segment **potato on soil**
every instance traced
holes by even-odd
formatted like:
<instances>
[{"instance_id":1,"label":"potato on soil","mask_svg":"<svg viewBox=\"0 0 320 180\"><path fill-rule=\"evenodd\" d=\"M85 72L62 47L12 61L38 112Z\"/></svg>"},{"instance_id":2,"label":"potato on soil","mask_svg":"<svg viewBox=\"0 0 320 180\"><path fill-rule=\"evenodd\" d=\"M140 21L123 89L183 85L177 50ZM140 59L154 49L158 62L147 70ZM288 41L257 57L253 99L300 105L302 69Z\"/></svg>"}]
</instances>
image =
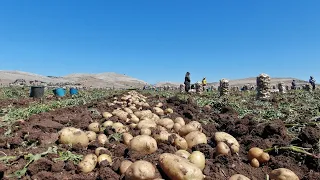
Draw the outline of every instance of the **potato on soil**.
<instances>
[{"instance_id":1,"label":"potato on soil","mask_svg":"<svg viewBox=\"0 0 320 180\"><path fill-rule=\"evenodd\" d=\"M271 180L299 180L299 177L292 171L288 169L284 168L280 168L273 170L269 175Z\"/></svg>"},{"instance_id":2,"label":"potato on soil","mask_svg":"<svg viewBox=\"0 0 320 180\"><path fill-rule=\"evenodd\" d=\"M226 155L230 152L230 148L227 146L229 145L227 145L223 142L218 142L216 148L217 155L218 154Z\"/></svg>"},{"instance_id":3,"label":"potato on soil","mask_svg":"<svg viewBox=\"0 0 320 180\"><path fill-rule=\"evenodd\" d=\"M140 135L133 137L133 138L130 142L130 149L136 151L147 154L150 154L154 152L158 149L156 140L150 136L146 135Z\"/></svg>"},{"instance_id":4,"label":"potato on soil","mask_svg":"<svg viewBox=\"0 0 320 180\"><path fill-rule=\"evenodd\" d=\"M227 144L230 148L232 153L238 153L239 151L240 146L237 140L231 135L227 133L223 132L217 132L214 134L214 138L217 143L219 142L223 142Z\"/></svg>"},{"instance_id":5,"label":"potato on soil","mask_svg":"<svg viewBox=\"0 0 320 180\"><path fill-rule=\"evenodd\" d=\"M202 127L200 123L196 121L191 121L191 122L181 127L181 129L179 131L179 135L184 136L190 133L191 132L196 131L200 131L200 132L202 131Z\"/></svg>"},{"instance_id":6,"label":"potato on soil","mask_svg":"<svg viewBox=\"0 0 320 180\"><path fill-rule=\"evenodd\" d=\"M156 171L154 166L150 162L143 160L138 160L131 164L127 169L125 173L125 180L150 180L154 179L156 175Z\"/></svg>"},{"instance_id":7,"label":"potato on soil","mask_svg":"<svg viewBox=\"0 0 320 180\"><path fill-rule=\"evenodd\" d=\"M113 116L111 113L107 112L103 112L102 116L106 119L107 119Z\"/></svg>"},{"instance_id":8,"label":"potato on soil","mask_svg":"<svg viewBox=\"0 0 320 180\"><path fill-rule=\"evenodd\" d=\"M261 165L260 164L259 161L255 158L253 158L250 163L251 166L257 168Z\"/></svg>"},{"instance_id":9,"label":"potato on soil","mask_svg":"<svg viewBox=\"0 0 320 180\"><path fill-rule=\"evenodd\" d=\"M120 165L120 173L123 174L127 171L127 169L131 166L133 162L132 162L128 160L123 160Z\"/></svg>"},{"instance_id":10,"label":"potato on soil","mask_svg":"<svg viewBox=\"0 0 320 180\"><path fill-rule=\"evenodd\" d=\"M109 142L108 137L104 134L99 134L98 137L98 141L99 143L104 145L105 144Z\"/></svg>"},{"instance_id":11,"label":"potato on soil","mask_svg":"<svg viewBox=\"0 0 320 180\"><path fill-rule=\"evenodd\" d=\"M175 154L176 155L177 155L186 159L189 159L187 158L191 155L190 154L188 151L180 149L181 150L176 151Z\"/></svg>"},{"instance_id":12,"label":"potato on soil","mask_svg":"<svg viewBox=\"0 0 320 180\"><path fill-rule=\"evenodd\" d=\"M151 131L149 128L144 128L140 130L140 134L143 135L151 135L152 132Z\"/></svg>"},{"instance_id":13,"label":"potato on soil","mask_svg":"<svg viewBox=\"0 0 320 180\"><path fill-rule=\"evenodd\" d=\"M119 122L115 122L117 123L113 123L112 128L118 133L123 133L128 131L128 128L121 123Z\"/></svg>"},{"instance_id":14,"label":"potato on soil","mask_svg":"<svg viewBox=\"0 0 320 180\"><path fill-rule=\"evenodd\" d=\"M89 154L87 155L83 158L83 159L78 165L79 168L81 172L88 173L92 171L96 166L98 157L94 154Z\"/></svg>"},{"instance_id":15,"label":"potato on soil","mask_svg":"<svg viewBox=\"0 0 320 180\"><path fill-rule=\"evenodd\" d=\"M194 164L190 162L189 161L189 160L174 154L168 153L162 153L159 158L159 162L160 166L163 171L170 179L179 180L203 180L204 176L201 170Z\"/></svg>"},{"instance_id":16,"label":"potato on soil","mask_svg":"<svg viewBox=\"0 0 320 180\"><path fill-rule=\"evenodd\" d=\"M179 133L180 128L181 130L182 125L178 123L175 123L173 128L176 133Z\"/></svg>"},{"instance_id":17,"label":"potato on soil","mask_svg":"<svg viewBox=\"0 0 320 180\"><path fill-rule=\"evenodd\" d=\"M202 170L205 168L205 156L202 152L198 151L193 151L189 157L188 158L190 162L194 164L199 168Z\"/></svg>"},{"instance_id":18,"label":"potato on soil","mask_svg":"<svg viewBox=\"0 0 320 180\"><path fill-rule=\"evenodd\" d=\"M207 144L207 138L205 134L201 132L197 131L192 131L194 132L191 132L185 136L185 140L187 141L189 149L190 148L191 148L196 145L201 144Z\"/></svg>"},{"instance_id":19,"label":"potato on soil","mask_svg":"<svg viewBox=\"0 0 320 180\"><path fill-rule=\"evenodd\" d=\"M89 143L89 139L86 133L80 129L79 129L72 127L66 127L64 128L58 132L59 138L59 142L63 144L69 144L74 145L79 144L83 147L87 147Z\"/></svg>"},{"instance_id":20,"label":"potato on soil","mask_svg":"<svg viewBox=\"0 0 320 180\"><path fill-rule=\"evenodd\" d=\"M188 149L188 144L186 140L177 134L172 134L168 137L170 138L168 139L171 144L174 144L175 147L180 150L180 149L184 150Z\"/></svg>"},{"instance_id":21,"label":"potato on soil","mask_svg":"<svg viewBox=\"0 0 320 180\"><path fill-rule=\"evenodd\" d=\"M236 174L232 176L228 179L231 180L251 180L249 178L241 174Z\"/></svg>"},{"instance_id":22,"label":"potato on soil","mask_svg":"<svg viewBox=\"0 0 320 180\"><path fill-rule=\"evenodd\" d=\"M162 107L163 105L164 104L160 102L155 106L158 107Z\"/></svg>"},{"instance_id":23,"label":"potato on soil","mask_svg":"<svg viewBox=\"0 0 320 180\"><path fill-rule=\"evenodd\" d=\"M152 135L153 138L158 142L164 142L168 141L169 137L171 134L169 132L165 131L154 131Z\"/></svg>"},{"instance_id":24,"label":"potato on soil","mask_svg":"<svg viewBox=\"0 0 320 180\"><path fill-rule=\"evenodd\" d=\"M90 142L96 140L97 136L95 132L91 131L86 131L86 135L88 136Z\"/></svg>"},{"instance_id":25,"label":"potato on soil","mask_svg":"<svg viewBox=\"0 0 320 180\"><path fill-rule=\"evenodd\" d=\"M163 116L164 114L164 113L163 109L162 109L158 107L154 107L153 109L155 113L156 114L160 116Z\"/></svg>"},{"instance_id":26,"label":"potato on soil","mask_svg":"<svg viewBox=\"0 0 320 180\"><path fill-rule=\"evenodd\" d=\"M186 125L185 124L185 122L183 118L182 117L178 117L174 119L174 123L177 123L181 125L182 126Z\"/></svg>"},{"instance_id":27,"label":"potato on soil","mask_svg":"<svg viewBox=\"0 0 320 180\"><path fill-rule=\"evenodd\" d=\"M111 126L113 125L113 121L109 120L107 121L105 121L102 125L102 127L106 127Z\"/></svg>"},{"instance_id":28,"label":"potato on soil","mask_svg":"<svg viewBox=\"0 0 320 180\"><path fill-rule=\"evenodd\" d=\"M137 116L133 114L130 114L128 115L131 122L134 123L138 123L140 121L138 117Z\"/></svg>"},{"instance_id":29,"label":"potato on soil","mask_svg":"<svg viewBox=\"0 0 320 180\"><path fill-rule=\"evenodd\" d=\"M101 155L103 153L100 151L107 150L107 149L103 147L99 147L95 149L95 154L97 157Z\"/></svg>"},{"instance_id":30,"label":"potato on soil","mask_svg":"<svg viewBox=\"0 0 320 180\"><path fill-rule=\"evenodd\" d=\"M166 114L170 114L173 113L173 110L170 108L168 108L164 110L165 115Z\"/></svg>"},{"instance_id":31,"label":"potato on soil","mask_svg":"<svg viewBox=\"0 0 320 180\"><path fill-rule=\"evenodd\" d=\"M97 160L99 165L101 162L106 160L111 166L112 164L112 159L110 155L106 154L103 154L99 155Z\"/></svg>"},{"instance_id":32,"label":"potato on soil","mask_svg":"<svg viewBox=\"0 0 320 180\"><path fill-rule=\"evenodd\" d=\"M123 133L122 136L124 144L128 146L130 145L130 141L134 138L133 137L130 133Z\"/></svg>"},{"instance_id":33,"label":"potato on soil","mask_svg":"<svg viewBox=\"0 0 320 180\"><path fill-rule=\"evenodd\" d=\"M157 124L166 128L167 129L172 129L174 125L173 119L172 121L170 118L164 118L159 120L158 119Z\"/></svg>"},{"instance_id":34,"label":"potato on soil","mask_svg":"<svg viewBox=\"0 0 320 180\"><path fill-rule=\"evenodd\" d=\"M255 158L261 163L264 163L269 161L270 159L270 157L268 153L263 152L263 150L262 149L257 147L254 147L250 149L248 153L248 160L250 161Z\"/></svg>"},{"instance_id":35,"label":"potato on soil","mask_svg":"<svg viewBox=\"0 0 320 180\"><path fill-rule=\"evenodd\" d=\"M96 132L96 133L100 131L100 124L97 122L92 122L94 123L90 123L88 127L88 130L91 131Z\"/></svg>"},{"instance_id":36,"label":"potato on soil","mask_svg":"<svg viewBox=\"0 0 320 180\"><path fill-rule=\"evenodd\" d=\"M158 125L152 120L141 120L138 124L138 126L137 124L138 129L150 128L154 128Z\"/></svg>"}]
</instances>

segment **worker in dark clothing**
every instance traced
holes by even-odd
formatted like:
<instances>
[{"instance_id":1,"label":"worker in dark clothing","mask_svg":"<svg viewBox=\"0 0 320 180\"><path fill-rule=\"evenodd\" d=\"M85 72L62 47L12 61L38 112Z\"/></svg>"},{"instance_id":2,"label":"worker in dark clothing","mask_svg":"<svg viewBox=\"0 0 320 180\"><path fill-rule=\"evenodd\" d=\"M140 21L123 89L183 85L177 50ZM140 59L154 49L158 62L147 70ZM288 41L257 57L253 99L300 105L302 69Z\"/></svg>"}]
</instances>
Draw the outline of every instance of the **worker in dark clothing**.
<instances>
[{"instance_id":1,"label":"worker in dark clothing","mask_svg":"<svg viewBox=\"0 0 320 180\"><path fill-rule=\"evenodd\" d=\"M291 89L295 90L296 88L296 83L294 79L291 84L292 84Z\"/></svg>"},{"instance_id":2,"label":"worker in dark clothing","mask_svg":"<svg viewBox=\"0 0 320 180\"><path fill-rule=\"evenodd\" d=\"M185 82L184 80L185 87L185 91L188 92L189 92L190 88L190 81L191 83L190 76L190 72L187 72L185 76Z\"/></svg>"},{"instance_id":3,"label":"worker in dark clothing","mask_svg":"<svg viewBox=\"0 0 320 180\"><path fill-rule=\"evenodd\" d=\"M315 84L316 80L312 77L314 76L310 76L309 83L312 85L312 89L315 90Z\"/></svg>"}]
</instances>

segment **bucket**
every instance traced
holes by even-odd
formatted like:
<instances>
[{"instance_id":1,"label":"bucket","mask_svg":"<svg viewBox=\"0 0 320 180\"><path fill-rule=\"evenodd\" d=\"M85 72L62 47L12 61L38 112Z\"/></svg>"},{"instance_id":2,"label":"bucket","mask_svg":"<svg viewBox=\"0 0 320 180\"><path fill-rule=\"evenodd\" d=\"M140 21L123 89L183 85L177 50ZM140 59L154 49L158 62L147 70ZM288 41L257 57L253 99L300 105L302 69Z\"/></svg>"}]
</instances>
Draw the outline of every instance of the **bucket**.
<instances>
[{"instance_id":1,"label":"bucket","mask_svg":"<svg viewBox=\"0 0 320 180\"><path fill-rule=\"evenodd\" d=\"M58 89L54 89L53 92L56 96L61 97L63 97L65 94L65 89L61 88L56 88Z\"/></svg>"},{"instance_id":2,"label":"bucket","mask_svg":"<svg viewBox=\"0 0 320 180\"><path fill-rule=\"evenodd\" d=\"M78 89L74 88L70 88L70 95L74 95L78 94Z\"/></svg>"},{"instance_id":3,"label":"bucket","mask_svg":"<svg viewBox=\"0 0 320 180\"><path fill-rule=\"evenodd\" d=\"M30 95L30 97L36 98L40 98L43 97L44 93L44 86L31 86Z\"/></svg>"}]
</instances>

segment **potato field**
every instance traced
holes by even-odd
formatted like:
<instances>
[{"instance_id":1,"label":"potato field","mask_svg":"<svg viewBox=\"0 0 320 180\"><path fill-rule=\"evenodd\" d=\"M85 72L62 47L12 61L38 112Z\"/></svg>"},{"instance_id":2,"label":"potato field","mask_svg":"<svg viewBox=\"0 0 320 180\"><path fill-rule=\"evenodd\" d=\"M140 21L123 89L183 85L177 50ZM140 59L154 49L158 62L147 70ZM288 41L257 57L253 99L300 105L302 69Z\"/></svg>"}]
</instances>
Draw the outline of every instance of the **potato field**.
<instances>
[{"instance_id":1,"label":"potato field","mask_svg":"<svg viewBox=\"0 0 320 180\"><path fill-rule=\"evenodd\" d=\"M220 97L218 90L199 94L190 94L173 91L127 90L80 90L77 96L57 98L47 91L43 102L28 97L28 89L11 88L0 88L0 179L49 180L160 180L278 180L320 180L320 91L291 90L284 93L274 92L267 101L256 100L256 91L230 91L229 95Z\"/></svg>"}]
</instances>

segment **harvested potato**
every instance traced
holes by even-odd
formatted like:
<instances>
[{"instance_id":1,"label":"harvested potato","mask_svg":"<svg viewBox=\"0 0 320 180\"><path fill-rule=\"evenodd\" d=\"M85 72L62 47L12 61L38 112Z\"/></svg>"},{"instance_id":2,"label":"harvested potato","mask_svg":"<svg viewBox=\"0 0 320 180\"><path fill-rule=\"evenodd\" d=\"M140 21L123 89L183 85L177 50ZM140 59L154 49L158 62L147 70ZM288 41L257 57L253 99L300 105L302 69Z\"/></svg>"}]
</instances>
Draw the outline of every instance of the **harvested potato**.
<instances>
[{"instance_id":1,"label":"harvested potato","mask_svg":"<svg viewBox=\"0 0 320 180\"><path fill-rule=\"evenodd\" d=\"M160 116L163 116L164 114L164 113L163 109L162 109L158 107L154 107L153 109L155 113L156 114Z\"/></svg>"},{"instance_id":2,"label":"harvested potato","mask_svg":"<svg viewBox=\"0 0 320 180\"><path fill-rule=\"evenodd\" d=\"M232 176L228 179L231 180L251 180L249 178L241 174L236 174Z\"/></svg>"},{"instance_id":3,"label":"harvested potato","mask_svg":"<svg viewBox=\"0 0 320 180\"><path fill-rule=\"evenodd\" d=\"M219 142L223 142L227 144L230 148L232 153L238 153L239 151L240 146L237 140L231 135L227 133L223 132L217 132L214 134L214 138L217 143Z\"/></svg>"},{"instance_id":4,"label":"harvested potato","mask_svg":"<svg viewBox=\"0 0 320 180\"><path fill-rule=\"evenodd\" d=\"M160 102L155 106L160 108L164 105L162 104L164 103Z\"/></svg>"},{"instance_id":5,"label":"harvested potato","mask_svg":"<svg viewBox=\"0 0 320 180\"><path fill-rule=\"evenodd\" d=\"M181 127L181 129L179 131L179 135L184 136L190 133L191 132L196 131L200 131L200 132L202 131L202 127L200 123L196 121L191 121L191 122Z\"/></svg>"},{"instance_id":6,"label":"harvested potato","mask_svg":"<svg viewBox=\"0 0 320 180\"><path fill-rule=\"evenodd\" d=\"M64 128L58 132L59 138L59 143L65 144L69 144L74 145L79 144L83 147L87 147L89 143L89 139L86 133L79 129L72 127L66 127Z\"/></svg>"},{"instance_id":7,"label":"harvested potato","mask_svg":"<svg viewBox=\"0 0 320 180\"><path fill-rule=\"evenodd\" d=\"M106 121L101 125L104 127L112 126L113 125L113 121L109 120L107 121Z\"/></svg>"},{"instance_id":8,"label":"harvested potato","mask_svg":"<svg viewBox=\"0 0 320 180\"><path fill-rule=\"evenodd\" d=\"M218 142L216 148L217 155L218 154L227 155L230 151L230 147L229 149L228 145L223 142Z\"/></svg>"},{"instance_id":9,"label":"harvested potato","mask_svg":"<svg viewBox=\"0 0 320 180\"><path fill-rule=\"evenodd\" d=\"M132 164L132 162L128 160L123 160L120 165L120 173L123 174L127 171L127 170Z\"/></svg>"},{"instance_id":10,"label":"harvested potato","mask_svg":"<svg viewBox=\"0 0 320 180\"><path fill-rule=\"evenodd\" d=\"M189 159L187 158L191 155L190 154L188 151L180 149L181 150L176 151L175 154L176 155L177 155L184 158Z\"/></svg>"},{"instance_id":11,"label":"harvested potato","mask_svg":"<svg viewBox=\"0 0 320 180\"><path fill-rule=\"evenodd\" d=\"M112 128L118 133L123 133L128 131L126 130L128 130L126 126L125 126L121 123L119 122L115 122L117 123L113 123Z\"/></svg>"},{"instance_id":12,"label":"harvested potato","mask_svg":"<svg viewBox=\"0 0 320 180\"><path fill-rule=\"evenodd\" d=\"M79 168L81 172L85 173L89 173L90 172L96 167L97 161L97 156L94 154L89 154L87 155L83 158L83 159L78 165Z\"/></svg>"},{"instance_id":13,"label":"harvested potato","mask_svg":"<svg viewBox=\"0 0 320 180\"><path fill-rule=\"evenodd\" d=\"M166 114L170 114L173 113L173 110L170 108L168 108L164 110L165 115Z\"/></svg>"},{"instance_id":14,"label":"harvested potato","mask_svg":"<svg viewBox=\"0 0 320 180\"><path fill-rule=\"evenodd\" d=\"M185 124L185 122L183 118L181 117L177 117L174 121L174 123L177 123L181 125L182 126L186 125Z\"/></svg>"},{"instance_id":15,"label":"harvested potato","mask_svg":"<svg viewBox=\"0 0 320 180\"><path fill-rule=\"evenodd\" d=\"M177 149L181 149L184 150L188 149L188 144L186 140L177 134L171 134L173 135L169 136L169 140L171 144L174 144Z\"/></svg>"},{"instance_id":16,"label":"harvested potato","mask_svg":"<svg viewBox=\"0 0 320 180\"><path fill-rule=\"evenodd\" d=\"M150 128L154 128L158 125L152 120L141 120L138 124L138 126L137 124L138 129Z\"/></svg>"},{"instance_id":17,"label":"harvested potato","mask_svg":"<svg viewBox=\"0 0 320 180\"><path fill-rule=\"evenodd\" d=\"M257 147L252 147L254 148L250 148L250 150L248 152L248 160L251 161L252 159L260 157L262 155L263 151L262 149Z\"/></svg>"},{"instance_id":18,"label":"harvested potato","mask_svg":"<svg viewBox=\"0 0 320 180\"><path fill-rule=\"evenodd\" d=\"M162 153L159 158L159 162L160 166L163 171L170 179L179 180L203 180L204 176L201 170L194 164L190 162L189 161L189 160L174 154L168 153Z\"/></svg>"},{"instance_id":19,"label":"harvested potato","mask_svg":"<svg viewBox=\"0 0 320 180\"><path fill-rule=\"evenodd\" d=\"M187 141L189 149L190 148L191 148L196 145L199 144L203 144L201 143L207 144L207 138L205 134L201 132L197 131L192 131L194 132L191 132L185 136L185 140Z\"/></svg>"},{"instance_id":20,"label":"harvested potato","mask_svg":"<svg viewBox=\"0 0 320 180\"><path fill-rule=\"evenodd\" d=\"M175 123L173 128L175 132L179 133L180 128L181 130L182 125L178 123Z\"/></svg>"},{"instance_id":21,"label":"harvested potato","mask_svg":"<svg viewBox=\"0 0 320 180\"><path fill-rule=\"evenodd\" d=\"M107 149L103 147L99 147L95 149L95 154L97 157L101 155L102 154L101 151L103 150L107 150Z\"/></svg>"},{"instance_id":22,"label":"harvested potato","mask_svg":"<svg viewBox=\"0 0 320 180\"><path fill-rule=\"evenodd\" d=\"M141 135L151 135L152 132L151 131L149 128L143 128L145 129L141 129L140 132Z\"/></svg>"},{"instance_id":23,"label":"harvested potato","mask_svg":"<svg viewBox=\"0 0 320 180\"><path fill-rule=\"evenodd\" d=\"M126 107L125 106L124 111L130 114L133 114L133 112L130 108Z\"/></svg>"},{"instance_id":24,"label":"harvested potato","mask_svg":"<svg viewBox=\"0 0 320 180\"><path fill-rule=\"evenodd\" d=\"M113 116L111 113L107 112L103 112L102 116L106 119L107 119Z\"/></svg>"},{"instance_id":25,"label":"harvested potato","mask_svg":"<svg viewBox=\"0 0 320 180\"><path fill-rule=\"evenodd\" d=\"M137 124L133 123L132 123L128 126L132 129L135 129L137 126Z\"/></svg>"},{"instance_id":26,"label":"harvested potato","mask_svg":"<svg viewBox=\"0 0 320 180\"><path fill-rule=\"evenodd\" d=\"M98 141L99 143L104 145L105 144L109 142L108 137L104 134L99 134L98 137Z\"/></svg>"},{"instance_id":27,"label":"harvested potato","mask_svg":"<svg viewBox=\"0 0 320 180\"><path fill-rule=\"evenodd\" d=\"M111 166L113 162L112 163L112 159L110 155L106 154L103 154L99 155L99 156L97 160L99 165L102 161L105 161L106 160Z\"/></svg>"},{"instance_id":28,"label":"harvested potato","mask_svg":"<svg viewBox=\"0 0 320 180\"><path fill-rule=\"evenodd\" d=\"M134 138L133 137L130 133L123 133L122 136L124 144L128 146L130 145L130 141Z\"/></svg>"},{"instance_id":29,"label":"harvested potato","mask_svg":"<svg viewBox=\"0 0 320 180\"><path fill-rule=\"evenodd\" d=\"M250 163L251 166L257 168L261 165L260 164L259 161L255 158L253 158Z\"/></svg>"},{"instance_id":30,"label":"harvested potato","mask_svg":"<svg viewBox=\"0 0 320 180\"><path fill-rule=\"evenodd\" d=\"M159 120L158 119L157 124L166 128L167 129L172 129L174 125L173 119L172 121L170 118L164 118Z\"/></svg>"},{"instance_id":31,"label":"harvested potato","mask_svg":"<svg viewBox=\"0 0 320 180\"><path fill-rule=\"evenodd\" d=\"M273 170L269 175L270 179L273 180L299 180L299 177L292 171L288 169L284 168L280 168Z\"/></svg>"},{"instance_id":32,"label":"harvested potato","mask_svg":"<svg viewBox=\"0 0 320 180\"><path fill-rule=\"evenodd\" d=\"M87 135L90 142L96 140L97 136L95 132L91 131L86 131L86 135Z\"/></svg>"},{"instance_id":33,"label":"harvested potato","mask_svg":"<svg viewBox=\"0 0 320 180\"><path fill-rule=\"evenodd\" d=\"M96 133L100 131L100 124L97 122L92 122L94 123L90 123L88 127L88 130L91 131L96 132Z\"/></svg>"},{"instance_id":34,"label":"harvested potato","mask_svg":"<svg viewBox=\"0 0 320 180\"><path fill-rule=\"evenodd\" d=\"M150 154L154 152L158 149L156 140L150 136L146 135L137 135L139 136L135 136L130 142L130 149L132 149L132 150L147 154Z\"/></svg>"},{"instance_id":35,"label":"harvested potato","mask_svg":"<svg viewBox=\"0 0 320 180\"><path fill-rule=\"evenodd\" d=\"M154 166L150 162L142 160L137 160L139 161L136 161L129 166L125 173L125 179L128 180L150 180L154 179L156 175L156 171Z\"/></svg>"},{"instance_id":36,"label":"harvested potato","mask_svg":"<svg viewBox=\"0 0 320 180\"><path fill-rule=\"evenodd\" d=\"M135 115L134 114L130 114L129 117L131 122L134 123L138 123L139 122L139 118Z\"/></svg>"},{"instance_id":37,"label":"harvested potato","mask_svg":"<svg viewBox=\"0 0 320 180\"><path fill-rule=\"evenodd\" d=\"M265 153L263 153L257 158L260 163L265 163L269 161L270 159L270 158L269 154L264 152Z\"/></svg>"},{"instance_id":38,"label":"harvested potato","mask_svg":"<svg viewBox=\"0 0 320 180\"><path fill-rule=\"evenodd\" d=\"M203 153L199 151L193 151L189 157L188 158L190 162L194 164L199 168L202 170L205 168L205 157Z\"/></svg>"},{"instance_id":39,"label":"harvested potato","mask_svg":"<svg viewBox=\"0 0 320 180\"><path fill-rule=\"evenodd\" d=\"M157 131L154 131L152 135L157 142L164 142L168 141L169 137L171 134L169 132L165 131L159 131L161 132Z\"/></svg>"}]
</instances>

